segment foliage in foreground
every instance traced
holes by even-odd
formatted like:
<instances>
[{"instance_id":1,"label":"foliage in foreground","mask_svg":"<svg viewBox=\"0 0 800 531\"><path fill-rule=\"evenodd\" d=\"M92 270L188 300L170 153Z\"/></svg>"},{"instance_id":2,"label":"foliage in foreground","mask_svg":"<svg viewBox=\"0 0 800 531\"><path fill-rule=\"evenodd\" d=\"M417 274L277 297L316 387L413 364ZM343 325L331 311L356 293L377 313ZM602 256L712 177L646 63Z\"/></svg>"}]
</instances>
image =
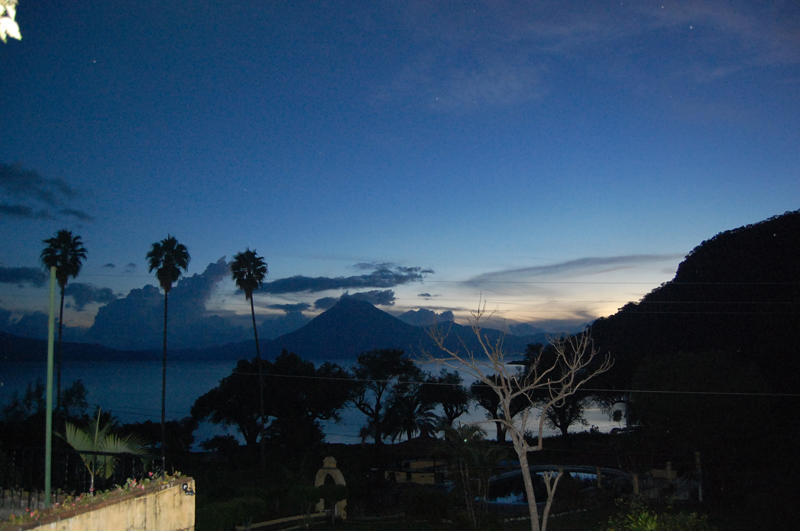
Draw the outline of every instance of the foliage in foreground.
<instances>
[{"instance_id":1,"label":"foliage in foreground","mask_svg":"<svg viewBox=\"0 0 800 531\"><path fill-rule=\"evenodd\" d=\"M623 511L610 518L604 531L716 531L715 527L708 523L706 516L687 511L673 512L669 511L657 512L649 507L639 499L635 498L629 501L618 501L618 505L622 505Z\"/></svg>"},{"instance_id":2,"label":"foliage in foreground","mask_svg":"<svg viewBox=\"0 0 800 531\"><path fill-rule=\"evenodd\" d=\"M101 427L101 409L98 408L96 417L87 427L82 428L66 422L65 435L57 434L78 452L91 477L90 493L94 492L95 475L99 475L107 480L112 476L116 463L116 457L107 455L96 455L97 452L101 453L116 454L127 453L141 456L147 452L143 449L145 442L134 433L122 438L112 433L113 425L110 421Z\"/></svg>"}]
</instances>

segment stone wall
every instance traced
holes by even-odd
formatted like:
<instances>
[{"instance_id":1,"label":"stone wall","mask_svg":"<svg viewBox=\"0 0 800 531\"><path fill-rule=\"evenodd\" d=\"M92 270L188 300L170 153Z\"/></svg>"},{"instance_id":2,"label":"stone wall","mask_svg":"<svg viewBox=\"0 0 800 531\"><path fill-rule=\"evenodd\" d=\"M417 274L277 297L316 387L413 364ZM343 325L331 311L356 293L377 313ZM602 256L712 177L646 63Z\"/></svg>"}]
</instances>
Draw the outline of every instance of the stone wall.
<instances>
[{"instance_id":1,"label":"stone wall","mask_svg":"<svg viewBox=\"0 0 800 531\"><path fill-rule=\"evenodd\" d=\"M163 485L149 486L143 490L135 489L131 492L109 497L109 499L70 510L62 507L49 516L46 511L39 520L17 525L0 525L4 531L51 530L58 531L103 531L114 530L137 531L193 531L195 527L195 496L186 494L184 484L189 492L194 493L194 480L190 478L180 478Z\"/></svg>"}]
</instances>

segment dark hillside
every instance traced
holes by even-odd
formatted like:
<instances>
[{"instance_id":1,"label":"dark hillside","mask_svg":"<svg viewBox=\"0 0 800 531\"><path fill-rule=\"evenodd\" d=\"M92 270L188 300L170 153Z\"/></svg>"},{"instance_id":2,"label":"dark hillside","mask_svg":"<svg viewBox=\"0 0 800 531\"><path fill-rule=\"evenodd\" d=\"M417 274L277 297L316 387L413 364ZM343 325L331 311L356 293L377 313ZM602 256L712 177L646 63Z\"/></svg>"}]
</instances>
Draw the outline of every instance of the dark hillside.
<instances>
[{"instance_id":1,"label":"dark hillside","mask_svg":"<svg viewBox=\"0 0 800 531\"><path fill-rule=\"evenodd\" d=\"M795 392L800 370L800 356L797 351L800 340L800 211L794 211L754 224L721 233L697 246L680 265L674 279L649 293L638 303L628 304L613 316L596 321L591 328L597 345L613 354L618 361L614 371L618 386L627 386L634 369L644 357L680 351L693 352L721 351L734 359L758 366L775 392Z\"/></svg>"},{"instance_id":2,"label":"dark hillside","mask_svg":"<svg viewBox=\"0 0 800 531\"><path fill-rule=\"evenodd\" d=\"M91 343L81 343L63 342L63 360L68 361L129 361L134 360L138 361L161 360L161 353L157 351L130 351L118 350ZM47 341L38 339L17 337L0 331L0 361L19 362L42 362L47 361ZM54 344L54 355L58 347Z\"/></svg>"}]
</instances>

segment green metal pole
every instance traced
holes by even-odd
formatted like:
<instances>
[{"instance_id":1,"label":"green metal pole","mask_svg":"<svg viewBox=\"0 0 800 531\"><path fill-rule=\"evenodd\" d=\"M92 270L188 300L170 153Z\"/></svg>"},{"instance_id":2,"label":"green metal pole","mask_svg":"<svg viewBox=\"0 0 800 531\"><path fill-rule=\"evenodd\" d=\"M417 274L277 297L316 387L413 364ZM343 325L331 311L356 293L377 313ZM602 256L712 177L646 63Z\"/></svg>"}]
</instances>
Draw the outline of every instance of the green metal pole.
<instances>
[{"instance_id":1,"label":"green metal pole","mask_svg":"<svg viewBox=\"0 0 800 531\"><path fill-rule=\"evenodd\" d=\"M52 457L52 438L53 376L53 367L55 316L55 305L56 267L50 267L50 296L49 305L47 365L46 431L45 462L45 508L51 507L51 479Z\"/></svg>"}]
</instances>

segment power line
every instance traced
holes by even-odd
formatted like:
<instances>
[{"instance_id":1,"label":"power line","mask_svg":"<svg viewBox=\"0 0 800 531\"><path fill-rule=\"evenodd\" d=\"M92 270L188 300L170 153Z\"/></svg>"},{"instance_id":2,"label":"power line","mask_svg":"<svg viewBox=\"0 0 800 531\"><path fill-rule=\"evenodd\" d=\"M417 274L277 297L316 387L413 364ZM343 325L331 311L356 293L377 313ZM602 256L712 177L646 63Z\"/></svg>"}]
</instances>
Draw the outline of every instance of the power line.
<instances>
[{"instance_id":1,"label":"power line","mask_svg":"<svg viewBox=\"0 0 800 531\"><path fill-rule=\"evenodd\" d=\"M745 396L784 397L800 398L800 393L775 393L741 392L697 391L667 390L623 389L588 388L582 388L577 391L590 392L617 393L632 393L698 395ZM384 380L376 379L341 378L323 376L268 374L264 374L265 377L293 379L321 380L347 382L357 382L391 384L417 384L449 386L454 387L466 387L466 385L442 382L410 381L397 381L393 379ZM233 371L231 373L247 376L259 376L258 372ZM482 386L489 386L486 384L478 384Z\"/></svg>"}]
</instances>

